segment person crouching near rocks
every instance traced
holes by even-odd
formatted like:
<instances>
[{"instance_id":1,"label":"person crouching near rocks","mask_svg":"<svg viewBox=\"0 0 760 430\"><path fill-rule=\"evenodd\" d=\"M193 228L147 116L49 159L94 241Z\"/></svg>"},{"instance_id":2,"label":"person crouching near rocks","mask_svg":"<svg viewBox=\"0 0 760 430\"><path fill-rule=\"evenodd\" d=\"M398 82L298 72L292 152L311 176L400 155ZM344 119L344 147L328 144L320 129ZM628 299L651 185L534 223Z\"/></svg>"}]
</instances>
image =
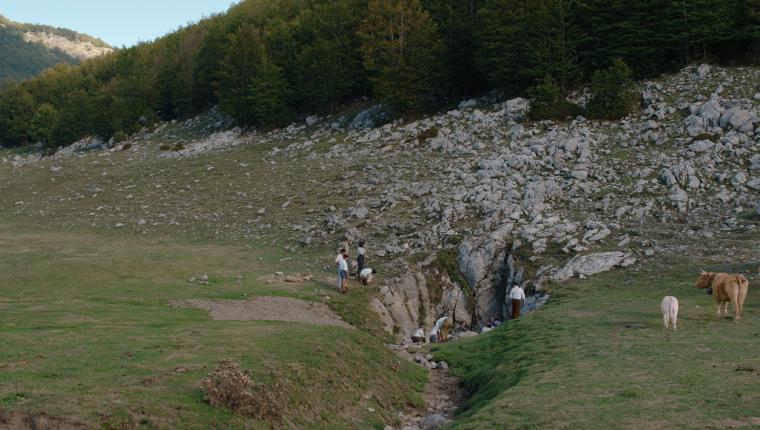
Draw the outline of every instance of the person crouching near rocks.
<instances>
[{"instance_id":1,"label":"person crouching near rocks","mask_svg":"<svg viewBox=\"0 0 760 430\"><path fill-rule=\"evenodd\" d=\"M430 333L430 339L431 343L444 343L448 341L448 336L449 332L453 326L452 318L446 317L440 317L435 323Z\"/></svg>"},{"instance_id":2,"label":"person crouching near rocks","mask_svg":"<svg viewBox=\"0 0 760 430\"><path fill-rule=\"evenodd\" d=\"M376 270L374 269L369 268L365 268L361 270L360 274L360 278L363 286L366 286L373 282L373 275L376 274Z\"/></svg>"},{"instance_id":3,"label":"person crouching near rocks","mask_svg":"<svg viewBox=\"0 0 760 430\"><path fill-rule=\"evenodd\" d=\"M520 317L521 313L521 308L525 300L525 295L524 291L518 284L514 284L511 289L509 293L509 297L511 301L511 305L512 309L511 314L511 318L514 319Z\"/></svg>"},{"instance_id":4,"label":"person crouching near rocks","mask_svg":"<svg viewBox=\"0 0 760 430\"><path fill-rule=\"evenodd\" d=\"M341 249L340 254L336 258L336 265L338 268L338 285L340 292L344 294L347 292L348 284L348 255L345 249Z\"/></svg>"},{"instance_id":5,"label":"person crouching near rocks","mask_svg":"<svg viewBox=\"0 0 760 430\"><path fill-rule=\"evenodd\" d=\"M412 342L417 345L425 343L425 339L424 330L421 328L417 328L415 332L413 334L411 338Z\"/></svg>"}]
</instances>

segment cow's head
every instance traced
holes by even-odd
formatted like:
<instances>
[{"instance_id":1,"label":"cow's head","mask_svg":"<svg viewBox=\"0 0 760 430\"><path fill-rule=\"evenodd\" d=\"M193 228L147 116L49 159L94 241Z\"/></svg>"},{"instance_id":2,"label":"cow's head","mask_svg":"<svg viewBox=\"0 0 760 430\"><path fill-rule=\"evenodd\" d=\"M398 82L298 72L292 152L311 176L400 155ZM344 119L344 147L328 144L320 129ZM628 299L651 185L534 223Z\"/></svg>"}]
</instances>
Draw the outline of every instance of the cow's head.
<instances>
[{"instance_id":1,"label":"cow's head","mask_svg":"<svg viewBox=\"0 0 760 430\"><path fill-rule=\"evenodd\" d=\"M695 281L694 287L701 289L709 288L714 277L714 273L706 272L702 271L698 278Z\"/></svg>"}]
</instances>

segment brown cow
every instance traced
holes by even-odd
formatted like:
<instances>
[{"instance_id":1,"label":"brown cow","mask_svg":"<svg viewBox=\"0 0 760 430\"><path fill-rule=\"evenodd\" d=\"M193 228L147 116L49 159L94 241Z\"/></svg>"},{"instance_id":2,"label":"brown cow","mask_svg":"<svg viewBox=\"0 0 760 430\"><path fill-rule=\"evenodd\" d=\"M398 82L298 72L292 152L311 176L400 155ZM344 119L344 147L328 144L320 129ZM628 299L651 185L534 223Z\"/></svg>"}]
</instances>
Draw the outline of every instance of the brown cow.
<instances>
[{"instance_id":1,"label":"brown cow","mask_svg":"<svg viewBox=\"0 0 760 430\"><path fill-rule=\"evenodd\" d=\"M740 320L744 302L747 294L749 283L744 276L721 273L705 272L703 271L695 282L695 287L701 289L708 288L712 288L712 294L716 302L716 313L718 317L727 317L728 308L728 302L732 303L734 312L734 321ZM721 310L721 305L724 305L722 313Z\"/></svg>"}]
</instances>

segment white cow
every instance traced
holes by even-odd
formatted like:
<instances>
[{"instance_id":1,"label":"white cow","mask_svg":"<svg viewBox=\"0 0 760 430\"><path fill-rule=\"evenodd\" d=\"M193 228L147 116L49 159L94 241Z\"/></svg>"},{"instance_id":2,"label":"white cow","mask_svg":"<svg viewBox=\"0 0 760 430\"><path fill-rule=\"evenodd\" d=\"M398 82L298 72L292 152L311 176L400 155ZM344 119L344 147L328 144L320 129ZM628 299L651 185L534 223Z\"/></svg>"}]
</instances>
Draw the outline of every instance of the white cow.
<instances>
[{"instance_id":1,"label":"white cow","mask_svg":"<svg viewBox=\"0 0 760 430\"><path fill-rule=\"evenodd\" d=\"M674 330L677 330L677 318L678 310L679 306L678 301L675 297L671 296L667 296L662 299L661 308L663 316L663 322L666 329L672 324Z\"/></svg>"}]
</instances>

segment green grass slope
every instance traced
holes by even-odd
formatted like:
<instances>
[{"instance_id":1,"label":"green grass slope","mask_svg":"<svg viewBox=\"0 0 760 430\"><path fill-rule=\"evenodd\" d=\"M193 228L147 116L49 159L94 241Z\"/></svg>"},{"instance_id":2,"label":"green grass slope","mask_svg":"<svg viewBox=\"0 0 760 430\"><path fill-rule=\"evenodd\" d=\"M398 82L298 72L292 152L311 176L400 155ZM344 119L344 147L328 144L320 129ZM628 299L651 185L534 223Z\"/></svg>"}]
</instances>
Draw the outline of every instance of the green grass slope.
<instances>
[{"instance_id":1,"label":"green grass slope","mask_svg":"<svg viewBox=\"0 0 760 430\"><path fill-rule=\"evenodd\" d=\"M757 291L757 277L752 278L743 320L737 323L715 317L712 297L692 287L698 269L754 273L757 268L755 249L759 234L730 238L723 243L714 242L704 249L715 256L668 255L633 270L618 271L553 287L553 297L544 309L506 324L489 334L443 346L436 350L436 358L448 361L474 394L451 429L572 428L600 429L611 428L647 429L680 428L758 428L760 420L760 295ZM680 300L679 331L663 330L660 302L664 295L674 295Z\"/></svg>"},{"instance_id":2,"label":"green grass slope","mask_svg":"<svg viewBox=\"0 0 760 430\"><path fill-rule=\"evenodd\" d=\"M366 331L286 322L211 320L204 311L171 308L169 300L194 298L243 299L255 295L291 296L314 301L330 295L332 304L347 320L357 323L367 318L366 298L360 290L337 298L325 283L270 285L258 278L281 266L282 255L275 251L214 242L197 243L85 231L61 233L0 223L0 272L4 274L0 294L0 409L76 418L95 428L231 428L381 428L397 419L393 411L420 404L425 370L404 362L396 374L392 369L398 358L383 346L384 339ZM251 370L256 381L268 382L271 368L284 372L291 381L282 421L251 421L205 404L199 381L213 370L218 360L229 356ZM208 271L212 282L207 286L187 282L188 277Z\"/></svg>"}]
</instances>

